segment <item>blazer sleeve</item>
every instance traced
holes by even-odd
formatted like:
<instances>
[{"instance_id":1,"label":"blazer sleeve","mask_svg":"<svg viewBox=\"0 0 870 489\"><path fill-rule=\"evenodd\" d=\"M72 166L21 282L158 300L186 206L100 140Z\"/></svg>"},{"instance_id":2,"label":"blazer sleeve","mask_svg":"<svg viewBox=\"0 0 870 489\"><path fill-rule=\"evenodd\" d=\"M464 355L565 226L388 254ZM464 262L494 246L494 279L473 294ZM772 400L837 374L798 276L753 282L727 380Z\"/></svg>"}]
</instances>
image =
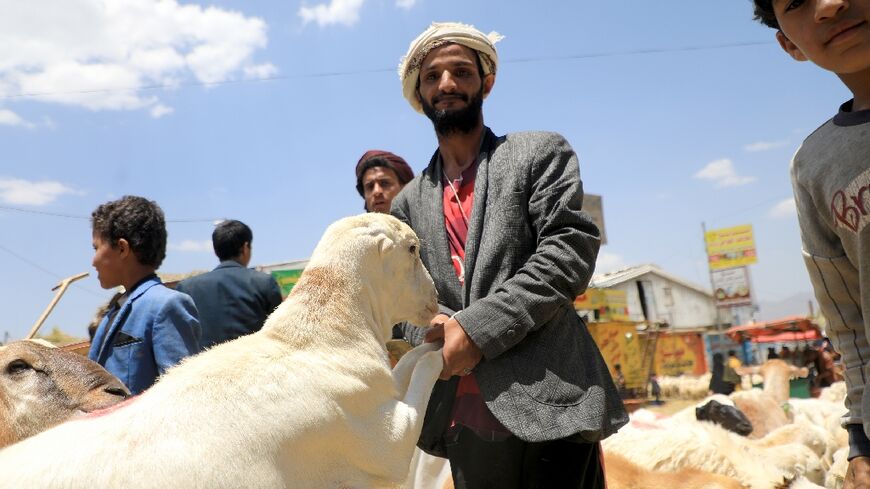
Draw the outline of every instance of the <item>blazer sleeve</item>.
<instances>
[{"instance_id":1,"label":"blazer sleeve","mask_svg":"<svg viewBox=\"0 0 870 489\"><path fill-rule=\"evenodd\" d=\"M495 289L493 293L472 303L454 316L488 360L497 357L520 342L531 332L546 324L572 303L575 298L585 290L592 275L600 243L598 228L582 210L583 192L576 155L566 140L559 135L550 133L545 135L527 153L533 161L528 166L527 182L529 223L537 237L537 245L534 252L515 274Z\"/></svg>"},{"instance_id":2,"label":"blazer sleeve","mask_svg":"<svg viewBox=\"0 0 870 489\"><path fill-rule=\"evenodd\" d=\"M159 313L153 326L152 335L153 353L158 372L161 376L169 368L177 364L185 357L196 354L200 351L199 340L201 333L197 310L191 298L185 294L173 293L171 299L165 302Z\"/></svg>"},{"instance_id":3,"label":"blazer sleeve","mask_svg":"<svg viewBox=\"0 0 870 489\"><path fill-rule=\"evenodd\" d=\"M269 274L265 274L263 288L262 286L263 293L266 303L264 308L267 316L273 312L283 301L280 288L276 280Z\"/></svg>"}]
</instances>

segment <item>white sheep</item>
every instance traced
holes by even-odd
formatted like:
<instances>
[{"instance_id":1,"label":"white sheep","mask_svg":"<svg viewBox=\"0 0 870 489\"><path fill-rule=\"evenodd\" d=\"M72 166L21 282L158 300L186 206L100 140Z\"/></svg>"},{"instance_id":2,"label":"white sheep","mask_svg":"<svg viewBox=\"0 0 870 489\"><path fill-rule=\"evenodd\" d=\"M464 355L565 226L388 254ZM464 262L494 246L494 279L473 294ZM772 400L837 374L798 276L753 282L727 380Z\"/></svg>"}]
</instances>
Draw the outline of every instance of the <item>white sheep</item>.
<instances>
[{"instance_id":1,"label":"white sheep","mask_svg":"<svg viewBox=\"0 0 870 489\"><path fill-rule=\"evenodd\" d=\"M844 485L849 463L848 461L849 447L842 447L833 455L833 465L826 475L825 484L826 489L842 489Z\"/></svg>"},{"instance_id":2,"label":"white sheep","mask_svg":"<svg viewBox=\"0 0 870 489\"><path fill-rule=\"evenodd\" d=\"M700 399L705 397L708 392L711 375L709 372L699 376L694 376L685 374L677 376L662 376L658 377L657 381L661 390L661 397L665 399Z\"/></svg>"},{"instance_id":3,"label":"white sheep","mask_svg":"<svg viewBox=\"0 0 870 489\"><path fill-rule=\"evenodd\" d=\"M792 419L784 408L782 403L778 402L769 394L758 388L738 391L729 395L734 405L742 411L750 421L754 430L749 434L750 438L756 439L761 438L775 430L792 422Z\"/></svg>"},{"instance_id":4,"label":"white sheep","mask_svg":"<svg viewBox=\"0 0 870 489\"><path fill-rule=\"evenodd\" d=\"M632 414L632 423L601 443L605 452L624 456L644 469L656 471L674 471L691 468L731 477L752 488L763 489L778 487L803 476L814 482L821 482L824 474L819 454L824 451L828 434L823 429L810 427L799 429L793 426L784 427L759 440L750 440L730 432L715 424L694 420L695 404L669 417L662 417L644 410L639 410ZM727 405L731 403L726 396L714 395L696 403L701 406L712 399Z\"/></svg>"},{"instance_id":5,"label":"white sheep","mask_svg":"<svg viewBox=\"0 0 870 489\"><path fill-rule=\"evenodd\" d=\"M105 488L271 488L327 488L396 487L405 479L432 387L442 368L441 353L428 343L405 355L391 374L384 345L393 325L404 320L425 325L437 310L434 284L419 259L419 240L410 228L388 215L368 214L339 220L328 228L293 292L268 319L260 332L221 345L181 362L138 398L107 414L65 424L0 451L0 471L3 487L36 489Z\"/></svg>"}]
</instances>

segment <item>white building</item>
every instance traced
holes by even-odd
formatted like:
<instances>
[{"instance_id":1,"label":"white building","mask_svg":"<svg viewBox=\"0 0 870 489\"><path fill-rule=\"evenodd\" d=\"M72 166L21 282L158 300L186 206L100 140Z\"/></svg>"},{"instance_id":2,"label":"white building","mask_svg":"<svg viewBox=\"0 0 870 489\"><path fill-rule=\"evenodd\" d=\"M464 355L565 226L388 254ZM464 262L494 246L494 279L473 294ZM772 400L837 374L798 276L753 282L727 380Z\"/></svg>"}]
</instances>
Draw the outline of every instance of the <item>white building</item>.
<instances>
[{"instance_id":1,"label":"white building","mask_svg":"<svg viewBox=\"0 0 870 489\"><path fill-rule=\"evenodd\" d=\"M717 323L717 311L712 293L707 289L674 276L651 264L632 267L611 273L594 276L589 287L625 291L629 320L641 322L666 323L671 330L685 329L714 328Z\"/></svg>"}]
</instances>

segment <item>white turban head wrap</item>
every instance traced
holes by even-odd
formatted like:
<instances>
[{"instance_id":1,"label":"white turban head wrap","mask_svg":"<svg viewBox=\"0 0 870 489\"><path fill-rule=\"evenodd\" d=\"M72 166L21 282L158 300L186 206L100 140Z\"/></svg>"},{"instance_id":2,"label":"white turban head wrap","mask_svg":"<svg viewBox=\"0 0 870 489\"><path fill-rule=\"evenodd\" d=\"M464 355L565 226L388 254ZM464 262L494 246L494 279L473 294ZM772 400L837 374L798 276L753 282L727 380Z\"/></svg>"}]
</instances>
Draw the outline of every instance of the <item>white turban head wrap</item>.
<instances>
[{"instance_id":1,"label":"white turban head wrap","mask_svg":"<svg viewBox=\"0 0 870 489\"><path fill-rule=\"evenodd\" d=\"M411 43L407 52L400 62L398 73L403 86L403 95L417 112L423 113L422 107L416 96L416 90L421 66L423 61L432 50L447 43L454 43L462 45L474 50L478 55L485 75L496 73L498 60L495 43L504 38L496 32L485 34L470 25L460 23L448 22L446 23L434 23Z\"/></svg>"}]
</instances>

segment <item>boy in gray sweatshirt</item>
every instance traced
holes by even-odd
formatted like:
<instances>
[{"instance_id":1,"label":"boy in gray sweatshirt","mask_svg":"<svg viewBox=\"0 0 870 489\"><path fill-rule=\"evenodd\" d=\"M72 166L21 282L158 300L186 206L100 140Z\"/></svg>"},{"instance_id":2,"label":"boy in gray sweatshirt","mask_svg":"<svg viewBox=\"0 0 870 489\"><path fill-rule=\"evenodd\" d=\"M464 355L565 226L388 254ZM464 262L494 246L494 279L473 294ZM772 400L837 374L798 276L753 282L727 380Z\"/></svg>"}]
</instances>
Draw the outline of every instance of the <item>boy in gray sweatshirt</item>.
<instances>
[{"instance_id":1,"label":"boy in gray sweatshirt","mask_svg":"<svg viewBox=\"0 0 870 489\"><path fill-rule=\"evenodd\" d=\"M843 419L850 440L849 467L844 489L870 488L870 390L866 387L870 379L870 343L870 213L870 0L754 0L756 19L777 30L776 37L782 48L795 60L812 62L824 69L835 73L855 97L841 106L838 113L806 138L792 161L791 174L803 245L803 253L816 296L828 323L827 332L843 359L848 390L846 401L848 413Z\"/></svg>"}]
</instances>

